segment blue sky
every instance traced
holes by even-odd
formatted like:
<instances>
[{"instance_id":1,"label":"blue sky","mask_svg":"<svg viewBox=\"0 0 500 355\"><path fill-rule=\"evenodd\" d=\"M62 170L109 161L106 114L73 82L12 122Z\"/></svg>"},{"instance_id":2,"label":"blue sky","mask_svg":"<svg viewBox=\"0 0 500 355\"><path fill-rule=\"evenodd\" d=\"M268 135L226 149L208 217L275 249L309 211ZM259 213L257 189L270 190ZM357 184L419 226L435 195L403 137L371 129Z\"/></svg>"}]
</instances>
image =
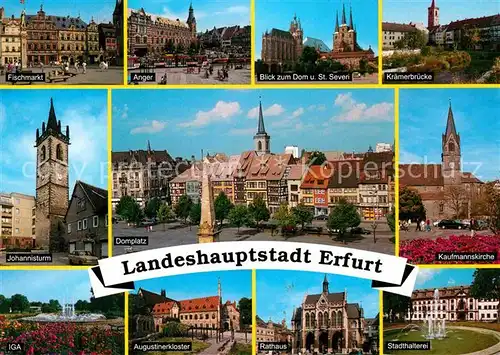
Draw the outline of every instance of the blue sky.
<instances>
[{"instance_id":1,"label":"blue sky","mask_svg":"<svg viewBox=\"0 0 500 355\"><path fill-rule=\"evenodd\" d=\"M270 318L275 322L280 323L285 316L289 328L291 326L290 321L293 313L294 307L300 307L306 294L318 294L322 292L322 285L325 274L301 271L261 270L257 270L257 315L266 322ZM333 293L347 291L347 299L348 303L359 303L364 309L365 318L373 318L379 313L379 291L371 288L371 281L362 279L333 274L327 274L327 278L329 282L329 292Z\"/></svg>"},{"instance_id":2,"label":"blue sky","mask_svg":"<svg viewBox=\"0 0 500 355\"><path fill-rule=\"evenodd\" d=\"M112 16L115 6L116 0L87 0L83 1L75 0L52 0L46 1L40 0L36 1L30 0L25 0L25 5L21 4L19 0L3 0L1 6L5 8L5 15L10 18L13 14L17 19L24 8L28 15L35 15L39 10L42 3L46 15L67 16L76 17L80 15L81 19L87 23L89 23L93 15L95 22L99 23L112 21Z\"/></svg>"},{"instance_id":3,"label":"blue sky","mask_svg":"<svg viewBox=\"0 0 500 355\"><path fill-rule=\"evenodd\" d=\"M420 267L415 286L415 289L433 288L437 288L457 286L464 286L471 285L475 269L449 269L451 268L430 269Z\"/></svg>"},{"instance_id":4,"label":"blue sky","mask_svg":"<svg viewBox=\"0 0 500 355\"><path fill-rule=\"evenodd\" d=\"M250 0L192 0L195 18L196 18L198 32L203 32L207 29L213 29L213 27L221 27L237 25L245 26L250 24ZM128 0L128 8L137 9L143 8L148 13L174 19L187 20L191 0Z\"/></svg>"},{"instance_id":5,"label":"blue sky","mask_svg":"<svg viewBox=\"0 0 500 355\"><path fill-rule=\"evenodd\" d=\"M436 163L441 163L442 141L442 135L445 131L450 98L457 131L461 137L462 170L472 172L478 177L486 181L500 178L500 122L498 118L498 108L500 104L500 91L492 89L460 89L400 89L400 162L405 163L419 162Z\"/></svg>"},{"instance_id":6,"label":"blue sky","mask_svg":"<svg viewBox=\"0 0 500 355\"><path fill-rule=\"evenodd\" d=\"M166 291L166 296L176 300L181 300L211 296L216 296L218 291L218 280L220 277L223 302L230 301L238 302L242 297L251 298L252 290L251 270L241 270L239 271L209 272L189 274L159 278L151 279L135 282L136 292L140 288L157 293L160 293L162 289Z\"/></svg>"},{"instance_id":7,"label":"blue sky","mask_svg":"<svg viewBox=\"0 0 500 355\"><path fill-rule=\"evenodd\" d=\"M36 301L43 302L47 302L51 299L57 299L62 305L65 299L67 303L75 302L80 299L83 300L89 300L91 296L90 290L91 288L89 276L87 270L61 271L36 270L28 271L10 271L0 271L0 294L10 298L12 295L20 293L26 296L30 302Z\"/></svg>"},{"instance_id":8,"label":"blue sky","mask_svg":"<svg viewBox=\"0 0 500 355\"><path fill-rule=\"evenodd\" d=\"M453 21L463 19L494 15L499 13L499 9L498 0L477 0L473 2L469 0L435 0L435 4L439 9L439 14L440 24L447 24ZM427 27L427 9L431 4L433 0L384 0L383 5L383 20L387 22L410 23L408 22L424 23Z\"/></svg>"},{"instance_id":9,"label":"blue sky","mask_svg":"<svg viewBox=\"0 0 500 355\"><path fill-rule=\"evenodd\" d=\"M70 196L76 180L81 180L93 185L107 188L107 90L76 90L72 89L58 90L49 89L27 90L4 89L0 91L0 190L4 192L16 192L35 195L36 173L36 151L34 147L37 127L41 130L42 122L47 122L50 105L50 98L53 97L56 116L65 131L65 126L69 125L70 129L69 164Z\"/></svg>"},{"instance_id":10,"label":"blue sky","mask_svg":"<svg viewBox=\"0 0 500 355\"><path fill-rule=\"evenodd\" d=\"M262 41L262 34L267 30L274 28L288 31L295 13L301 21L304 37L320 38L331 50L333 46L333 35L335 28L335 21L336 11L339 10L339 22L341 21L342 5L342 0L322 0L308 1L286 0L279 1L275 0L255 0L255 22L256 28L255 37L255 52L257 60L261 57ZM349 21L349 4L352 4L353 14L353 21L357 31L357 39L360 46L366 50L370 44L376 56L378 51L378 9L377 0L345 0L347 21Z\"/></svg>"},{"instance_id":11,"label":"blue sky","mask_svg":"<svg viewBox=\"0 0 500 355\"><path fill-rule=\"evenodd\" d=\"M374 147L377 142L394 143L393 112L393 91L389 89L365 90L294 90L272 89L250 90L226 90L198 89L192 90L113 90L113 151L145 149L149 138L152 149L169 151L171 155L189 158L194 155L198 158L202 151L213 153L239 154L244 151L254 149L253 137L257 129L257 107L261 95L266 131L271 137L271 152L282 153L286 145L297 145L300 150L322 150L366 151L370 145Z\"/></svg>"}]
</instances>

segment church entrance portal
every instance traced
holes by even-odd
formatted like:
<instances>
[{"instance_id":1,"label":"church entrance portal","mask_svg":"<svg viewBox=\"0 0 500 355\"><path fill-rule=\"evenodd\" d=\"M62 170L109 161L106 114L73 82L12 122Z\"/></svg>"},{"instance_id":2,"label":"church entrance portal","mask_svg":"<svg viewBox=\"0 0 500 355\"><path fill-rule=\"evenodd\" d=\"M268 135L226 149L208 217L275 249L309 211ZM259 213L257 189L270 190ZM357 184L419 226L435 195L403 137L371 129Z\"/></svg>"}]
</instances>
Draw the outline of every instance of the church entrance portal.
<instances>
[{"instance_id":1,"label":"church entrance portal","mask_svg":"<svg viewBox=\"0 0 500 355\"><path fill-rule=\"evenodd\" d=\"M342 334L341 332L337 332L333 335L332 340L332 347L334 351L340 351L342 347L341 344Z\"/></svg>"},{"instance_id":2,"label":"church entrance portal","mask_svg":"<svg viewBox=\"0 0 500 355\"><path fill-rule=\"evenodd\" d=\"M328 335L326 332L322 332L319 337L319 352L323 354L328 352Z\"/></svg>"},{"instance_id":3,"label":"church entrance portal","mask_svg":"<svg viewBox=\"0 0 500 355\"><path fill-rule=\"evenodd\" d=\"M306 337L306 350L313 352L314 344L314 334L310 332L309 332Z\"/></svg>"}]
</instances>

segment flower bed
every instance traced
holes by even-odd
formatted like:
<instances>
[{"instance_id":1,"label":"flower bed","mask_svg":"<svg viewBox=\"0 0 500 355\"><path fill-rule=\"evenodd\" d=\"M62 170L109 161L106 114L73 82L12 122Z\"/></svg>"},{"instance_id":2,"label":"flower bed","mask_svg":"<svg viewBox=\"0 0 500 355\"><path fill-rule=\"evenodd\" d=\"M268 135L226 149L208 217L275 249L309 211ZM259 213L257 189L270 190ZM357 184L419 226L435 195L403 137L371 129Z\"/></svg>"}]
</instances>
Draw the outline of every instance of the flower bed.
<instances>
[{"instance_id":1,"label":"flower bed","mask_svg":"<svg viewBox=\"0 0 500 355\"><path fill-rule=\"evenodd\" d=\"M123 354L124 348L124 335L101 327L93 326L77 325L73 323L21 323L16 321L0 320L0 348L5 347L9 343L19 343L23 344L27 355L44 354L91 355L102 355Z\"/></svg>"},{"instance_id":2,"label":"flower bed","mask_svg":"<svg viewBox=\"0 0 500 355\"><path fill-rule=\"evenodd\" d=\"M409 262L416 264L477 264L482 262L476 260L466 261L436 261L436 254L441 252L466 253L474 253L497 252L497 259L494 263L500 264L500 235L482 236L459 235L461 236L440 237L434 240L422 239L417 239L409 241L400 242L400 256L407 258ZM487 263L493 263L488 261Z\"/></svg>"}]
</instances>

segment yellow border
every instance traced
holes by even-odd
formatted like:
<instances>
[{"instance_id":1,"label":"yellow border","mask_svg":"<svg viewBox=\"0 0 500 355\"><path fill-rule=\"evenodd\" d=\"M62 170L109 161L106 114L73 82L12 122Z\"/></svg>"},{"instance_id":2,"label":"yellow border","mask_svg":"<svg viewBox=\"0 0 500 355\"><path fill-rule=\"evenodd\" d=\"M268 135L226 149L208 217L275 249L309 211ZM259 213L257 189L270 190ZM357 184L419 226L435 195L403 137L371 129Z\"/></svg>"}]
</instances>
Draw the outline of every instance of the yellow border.
<instances>
[{"instance_id":1,"label":"yellow border","mask_svg":"<svg viewBox=\"0 0 500 355\"><path fill-rule=\"evenodd\" d=\"M250 0L250 14L251 36L251 44L250 42L251 48L251 60L250 64L251 68L251 77L250 86L254 86L256 85L255 76L255 60L256 56L255 49L255 45L257 38L256 39L255 17L255 1L257 0Z\"/></svg>"},{"instance_id":2,"label":"yellow border","mask_svg":"<svg viewBox=\"0 0 500 355\"><path fill-rule=\"evenodd\" d=\"M256 327L257 307L257 281L256 274L257 272L254 268L252 271L252 354L257 354L256 333Z\"/></svg>"},{"instance_id":3,"label":"yellow border","mask_svg":"<svg viewBox=\"0 0 500 355\"><path fill-rule=\"evenodd\" d=\"M123 41L122 47L123 46L122 50L123 54L123 63L124 69L123 67L124 72L123 85L126 86L128 82L128 0L124 0L123 3L123 16L124 18L122 19L123 25L123 31L122 35Z\"/></svg>"},{"instance_id":4,"label":"yellow border","mask_svg":"<svg viewBox=\"0 0 500 355\"><path fill-rule=\"evenodd\" d=\"M129 292L125 292L124 295L124 324L124 353L126 355L130 354L129 353Z\"/></svg>"},{"instance_id":5,"label":"yellow border","mask_svg":"<svg viewBox=\"0 0 500 355\"><path fill-rule=\"evenodd\" d=\"M399 238L400 234L399 227L399 90L397 87L394 91L394 138L395 144L394 150L395 158L394 166L395 178L394 190L395 205L394 209L395 219L395 249L394 251L396 256L399 256Z\"/></svg>"},{"instance_id":6,"label":"yellow border","mask_svg":"<svg viewBox=\"0 0 500 355\"><path fill-rule=\"evenodd\" d=\"M383 66L383 55L382 57L383 41L382 21L383 17L383 0L378 0L378 85L382 85L383 78L383 74L382 70Z\"/></svg>"},{"instance_id":7,"label":"yellow border","mask_svg":"<svg viewBox=\"0 0 500 355\"><path fill-rule=\"evenodd\" d=\"M107 108L108 112L107 119L107 170L107 177L108 199L107 203L108 207L108 257L112 257L113 251L113 241L112 230L113 226L112 205L112 144L112 90L108 88L107 97Z\"/></svg>"}]
</instances>

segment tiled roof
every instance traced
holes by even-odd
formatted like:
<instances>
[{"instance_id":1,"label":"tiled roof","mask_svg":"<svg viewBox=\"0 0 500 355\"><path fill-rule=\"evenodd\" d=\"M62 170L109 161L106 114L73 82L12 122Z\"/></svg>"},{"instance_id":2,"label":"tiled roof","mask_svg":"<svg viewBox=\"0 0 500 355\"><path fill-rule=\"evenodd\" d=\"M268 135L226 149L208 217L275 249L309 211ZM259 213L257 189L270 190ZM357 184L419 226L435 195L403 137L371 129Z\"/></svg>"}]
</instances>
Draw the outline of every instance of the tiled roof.
<instances>
[{"instance_id":1,"label":"tiled roof","mask_svg":"<svg viewBox=\"0 0 500 355\"><path fill-rule=\"evenodd\" d=\"M142 297L146 305L151 306L151 307L158 303L161 303L167 301L173 301L172 299L168 298L156 293L148 291L144 289L140 288L139 290L142 294Z\"/></svg>"},{"instance_id":2,"label":"tiled roof","mask_svg":"<svg viewBox=\"0 0 500 355\"><path fill-rule=\"evenodd\" d=\"M452 287L443 287L439 288L439 297L442 298L449 297L453 297L462 292L465 292L465 294L469 294L470 286L456 286ZM418 289L413 291L412 295L412 299L433 299L434 295L435 289Z\"/></svg>"},{"instance_id":3,"label":"tiled roof","mask_svg":"<svg viewBox=\"0 0 500 355\"><path fill-rule=\"evenodd\" d=\"M441 164L399 164L399 170L400 186L444 186L444 180L442 174L442 168Z\"/></svg>"},{"instance_id":4,"label":"tiled roof","mask_svg":"<svg viewBox=\"0 0 500 355\"><path fill-rule=\"evenodd\" d=\"M293 37L291 33L287 31L282 30L274 28L270 31L271 36L286 38L289 39L293 39Z\"/></svg>"},{"instance_id":5,"label":"tiled roof","mask_svg":"<svg viewBox=\"0 0 500 355\"><path fill-rule=\"evenodd\" d=\"M463 172L462 175L462 180L461 178L462 183L482 183L482 181L477 178L477 177L472 174L474 173L467 172Z\"/></svg>"},{"instance_id":6,"label":"tiled roof","mask_svg":"<svg viewBox=\"0 0 500 355\"><path fill-rule=\"evenodd\" d=\"M306 37L303 42L303 46L307 46L312 47L322 52L329 52L330 50L328 46L320 39L318 39L310 37Z\"/></svg>"},{"instance_id":7,"label":"tiled roof","mask_svg":"<svg viewBox=\"0 0 500 355\"><path fill-rule=\"evenodd\" d=\"M46 18L51 20L56 26L59 29L67 29L73 26L78 29L84 29L88 26L87 25L81 18L76 18L68 16L60 16L46 15ZM37 19L37 15L27 15L26 18L27 22L29 22L33 19Z\"/></svg>"},{"instance_id":8,"label":"tiled roof","mask_svg":"<svg viewBox=\"0 0 500 355\"><path fill-rule=\"evenodd\" d=\"M499 14L495 15L485 17L466 19L452 22L447 26L447 30L454 30L463 28L464 26L482 28L496 26L500 25L500 15Z\"/></svg>"},{"instance_id":9,"label":"tiled roof","mask_svg":"<svg viewBox=\"0 0 500 355\"><path fill-rule=\"evenodd\" d=\"M220 303L220 298L217 296L210 296L208 297L198 298L186 300L179 301L180 307L182 313L199 312L204 311L213 311L217 310Z\"/></svg>"},{"instance_id":10,"label":"tiled roof","mask_svg":"<svg viewBox=\"0 0 500 355\"><path fill-rule=\"evenodd\" d=\"M407 24L394 23L386 22L382 22L382 29L383 31L402 32L412 32L417 30L414 26Z\"/></svg>"},{"instance_id":11,"label":"tiled roof","mask_svg":"<svg viewBox=\"0 0 500 355\"><path fill-rule=\"evenodd\" d=\"M292 154L284 154L276 155L270 154L266 154L254 158L248 171L246 177L247 180L281 180L284 174L287 167L291 162L293 157Z\"/></svg>"},{"instance_id":12,"label":"tiled roof","mask_svg":"<svg viewBox=\"0 0 500 355\"><path fill-rule=\"evenodd\" d=\"M252 165L252 161L256 156L256 152L254 151L244 151L240 156L240 160L238 165L233 174L233 177L237 178L240 177L242 178L246 176Z\"/></svg>"},{"instance_id":13,"label":"tiled roof","mask_svg":"<svg viewBox=\"0 0 500 355\"><path fill-rule=\"evenodd\" d=\"M224 40L230 40L239 29L239 26L235 25L237 26L227 27L226 27L223 33L222 38Z\"/></svg>"},{"instance_id":14,"label":"tiled roof","mask_svg":"<svg viewBox=\"0 0 500 355\"><path fill-rule=\"evenodd\" d=\"M358 160L351 160L347 161L340 161L334 164L334 171L331 178L329 179L328 188L357 188L359 183L360 174L360 170L362 163Z\"/></svg>"},{"instance_id":15,"label":"tiled roof","mask_svg":"<svg viewBox=\"0 0 500 355\"><path fill-rule=\"evenodd\" d=\"M302 180L303 177L307 171L307 165L303 164L299 164L295 165L291 165L287 180Z\"/></svg>"},{"instance_id":16,"label":"tiled roof","mask_svg":"<svg viewBox=\"0 0 500 355\"><path fill-rule=\"evenodd\" d=\"M108 191L91 185L78 180L76 184L80 186L85 194L92 205L95 212L98 213L106 213L108 207L107 205Z\"/></svg>"},{"instance_id":17,"label":"tiled roof","mask_svg":"<svg viewBox=\"0 0 500 355\"><path fill-rule=\"evenodd\" d=\"M301 188L328 189L328 184L329 178L332 176L333 172L331 168L325 165L321 166L311 166L308 170L302 182Z\"/></svg>"},{"instance_id":18,"label":"tiled roof","mask_svg":"<svg viewBox=\"0 0 500 355\"><path fill-rule=\"evenodd\" d=\"M337 302L342 301L345 299L345 295L344 291L339 293L329 293L327 294L327 298L329 302ZM307 295L304 304L316 304L320 298L322 294L316 294L312 295Z\"/></svg>"},{"instance_id":19,"label":"tiled roof","mask_svg":"<svg viewBox=\"0 0 500 355\"><path fill-rule=\"evenodd\" d=\"M195 162L197 163L192 164L190 168L186 170L171 180L171 183L183 183L189 181L197 181L201 182L202 181L203 173L203 163L199 162Z\"/></svg>"},{"instance_id":20,"label":"tiled roof","mask_svg":"<svg viewBox=\"0 0 500 355\"><path fill-rule=\"evenodd\" d=\"M389 178L393 175L393 164L394 152L380 152L378 153L372 152L365 154L362 162L360 175L359 182L361 184L368 184L387 183Z\"/></svg>"},{"instance_id":21,"label":"tiled roof","mask_svg":"<svg viewBox=\"0 0 500 355\"><path fill-rule=\"evenodd\" d=\"M148 151L146 150L129 150L131 151L112 152L112 163L115 164L121 163L125 163L129 164L135 161L139 163L146 164L148 161ZM152 162L160 163L165 162L172 164L176 164L174 160L166 150L161 151L155 150L149 151L149 155Z\"/></svg>"},{"instance_id":22,"label":"tiled roof","mask_svg":"<svg viewBox=\"0 0 500 355\"><path fill-rule=\"evenodd\" d=\"M152 310L152 313L155 314L168 314L176 303L175 301L166 301L168 302L164 302L155 304Z\"/></svg>"},{"instance_id":23,"label":"tiled roof","mask_svg":"<svg viewBox=\"0 0 500 355\"><path fill-rule=\"evenodd\" d=\"M348 304L347 305L347 312L348 318L359 318L361 315L361 309L358 303L350 303Z\"/></svg>"}]
</instances>

